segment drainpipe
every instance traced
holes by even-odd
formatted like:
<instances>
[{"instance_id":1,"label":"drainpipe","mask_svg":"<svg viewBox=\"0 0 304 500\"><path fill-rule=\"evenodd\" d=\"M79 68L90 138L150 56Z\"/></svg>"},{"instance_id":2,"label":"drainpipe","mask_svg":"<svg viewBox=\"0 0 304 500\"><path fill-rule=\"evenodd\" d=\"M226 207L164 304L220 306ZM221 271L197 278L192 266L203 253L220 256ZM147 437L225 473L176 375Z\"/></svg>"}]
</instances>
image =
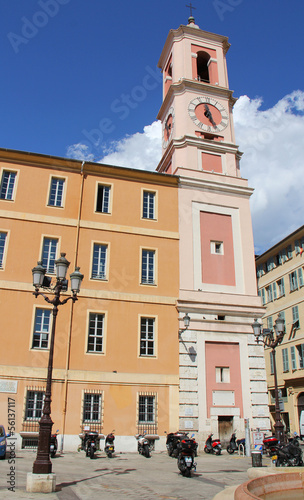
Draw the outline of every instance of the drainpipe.
<instances>
[{"instance_id":1,"label":"drainpipe","mask_svg":"<svg viewBox=\"0 0 304 500\"><path fill-rule=\"evenodd\" d=\"M74 302L71 305L68 338L67 347L66 364L65 368L64 391L63 419L63 424L61 444L61 452L63 452L64 445L64 441L66 422L67 399L68 383L68 374L70 362L71 338L73 322ZM84 169L85 161L83 161L81 167L80 176L81 174L80 198L79 203L77 223L76 232L76 239L74 259L74 268L76 267L78 259L79 240L80 232L80 225L82 210L83 195L85 175L84 174Z\"/></svg>"}]
</instances>

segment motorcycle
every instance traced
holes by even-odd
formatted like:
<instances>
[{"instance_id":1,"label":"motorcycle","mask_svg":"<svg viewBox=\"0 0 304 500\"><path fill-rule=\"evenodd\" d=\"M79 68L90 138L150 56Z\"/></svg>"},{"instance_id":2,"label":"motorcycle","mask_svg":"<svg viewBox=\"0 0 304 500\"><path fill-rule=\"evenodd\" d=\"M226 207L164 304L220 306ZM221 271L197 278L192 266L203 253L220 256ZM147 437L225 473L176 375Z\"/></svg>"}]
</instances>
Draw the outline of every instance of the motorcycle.
<instances>
[{"instance_id":1,"label":"motorcycle","mask_svg":"<svg viewBox=\"0 0 304 500\"><path fill-rule=\"evenodd\" d=\"M99 441L99 436L98 432L92 431L88 432L86 432L84 438L84 446L87 458L89 455L90 459L94 459L94 455L98 447Z\"/></svg>"},{"instance_id":2,"label":"motorcycle","mask_svg":"<svg viewBox=\"0 0 304 500\"><path fill-rule=\"evenodd\" d=\"M273 436L265 436L264 440L263 441L263 453L269 455L267 456L271 456L274 455L279 444L279 443L276 437L272 435Z\"/></svg>"},{"instance_id":3,"label":"motorcycle","mask_svg":"<svg viewBox=\"0 0 304 500\"><path fill-rule=\"evenodd\" d=\"M53 459L56 455L56 454L58 447L57 434L59 433L59 429L53 434L51 434L50 443L50 454Z\"/></svg>"},{"instance_id":4,"label":"motorcycle","mask_svg":"<svg viewBox=\"0 0 304 500\"><path fill-rule=\"evenodd\" d=\"M192 434L191 438L185 436L178 444L178 459L177 464L180 471L182 475L187 477L191 477L191 470L196 471L196 463L193 458L196 456L197 444Z\"/></svg>"},{"instance_id":5,"label":"motorcycle","mask_svg":"<svg viewBox=\"0 0 304 500\"><path fill-rule=\"evenodd\" d=\"M169 456L176 458L178 457L179 449L179 445L182 439L187 437L188 435L187 433L176 431L178 432L173 433L169 433L167 434L166 445L167 451Z\"/></svg>"},{"instance_id":6,"label":"motorcycle","mask_svg":"<svg viewBox=\"0 0 304 500\"><path fill-rule=\"evenodd\" d=\"M240 446L241 445L245 447L245 440L244 438L236 440L236 432L232 433L230 441L228 446L227 447L227 451L229 454L233 454L235 452L233 451L238 451Z\"/></svg>"},{"instance_id":7,"label":"motorcycle","mask_svg":"<svg viewBox=\"0 0 304 500\"><path fill-rule=\"evenodd\" d=\"M155 439L159 439L160 438L156 435L143 433L144 434L139 434L135 435L136 440L137 438L138 444L138 452L147 458L149 458L154 447Z\"/></svg>"},{"instance_id":8,"label":"motorcycle","mask_svg":"<svg viewBox=\"0 0 304 500\"><path fill-rule=\"evenodd\" d=\"M205 444L204 451L204 452L210 454L208 453L219 455L221 455L221 452L222 448L221 443L219 439L216 439L212 440L212 438L213 434L211 433L208 437Z\"/></svg>"},{"instance_id":9,"label":"motorcycle","mask_svg":"<svg viewBox=\"0 0 304 500\"><path fill-rule=\"evenodd\" d=\"M293 438L289 443L277 446L272 455L272 460L276 462L276 467L284 467L301 466L303 465L302 452L297 438Z\"/></svg>"},{"instance_id":10,"label":"motorcycle","mask_svg":"<svg viewBox=\"0 0 304 500\"><path fill-rule=\"evenodd\" d=\"M104 450L108 457L109 458L111 458L115 450L114 445L115 436L114 435L114 429L112 432L107 435L105 441L105 445Z\"/></svg>"}]
</instances>

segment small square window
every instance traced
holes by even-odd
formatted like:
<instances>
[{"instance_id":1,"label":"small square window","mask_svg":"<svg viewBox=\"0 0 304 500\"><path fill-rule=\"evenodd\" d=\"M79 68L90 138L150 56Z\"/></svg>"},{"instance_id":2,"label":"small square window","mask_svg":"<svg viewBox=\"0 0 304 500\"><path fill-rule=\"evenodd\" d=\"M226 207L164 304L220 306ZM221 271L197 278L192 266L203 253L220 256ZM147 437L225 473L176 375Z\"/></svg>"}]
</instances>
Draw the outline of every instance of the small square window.
<instances>
[{"instance_id":1,"label":"small square window","mask_svg":"<svg viewBox=\"0 0 304 500\"><path fill-rule=\"evenodd\" d=\"M224 247L223 242L219 241L211 241L210 244L210 249L212 254L224 255Z\"/></svg>"},{"instance_id":2,"label":"small square window","mask_svg":"<svg viewBox=\"0 0 304 500\"><path fill-rule=\"evenodd\" d=\"M216 382L219 383L230 383L230 368L228 367L216 367Z\"/></svg>"}]
</instances>

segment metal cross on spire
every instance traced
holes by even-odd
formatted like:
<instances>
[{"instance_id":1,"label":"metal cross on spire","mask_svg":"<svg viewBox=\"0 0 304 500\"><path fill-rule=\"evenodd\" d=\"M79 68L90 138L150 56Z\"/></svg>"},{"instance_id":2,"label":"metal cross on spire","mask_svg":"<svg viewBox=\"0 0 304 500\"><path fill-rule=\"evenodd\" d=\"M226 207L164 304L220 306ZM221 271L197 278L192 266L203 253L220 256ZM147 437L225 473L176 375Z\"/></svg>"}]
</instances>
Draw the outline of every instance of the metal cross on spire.
<instances>
[{"instance_id":1,"label":"metal cross on spire","mask_svg":"<svg viewBox=\"0 0 304 500\"><path fill-rule=\"evenodd\" d=\"M190 17L194 17L193 16L192 10L196 10L196 8L192 6L192 4L190 1L190 5L186 5L186 7L190 8Z\"/></svg>"}]
</instances>

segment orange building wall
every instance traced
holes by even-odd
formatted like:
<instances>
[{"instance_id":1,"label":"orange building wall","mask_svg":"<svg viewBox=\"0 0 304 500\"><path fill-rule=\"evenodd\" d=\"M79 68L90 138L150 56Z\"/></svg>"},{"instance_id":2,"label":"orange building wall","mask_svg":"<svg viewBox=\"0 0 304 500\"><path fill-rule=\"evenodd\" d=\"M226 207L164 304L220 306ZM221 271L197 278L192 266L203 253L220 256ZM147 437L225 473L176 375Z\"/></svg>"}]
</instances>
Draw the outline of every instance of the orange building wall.
<instances>
[{"instance_id":1,"label":"orange building wall","mask_svg":"<svg viewBox=\"0 0 304 500\"><path fill-rule=\"evenodd\" d=\"M43 236L58 238L57 259L63 251L70 263L68 276L78 264L84 276L78 302L60 306L56 326L52 396L52 409L53 429L76 437L80 433L83 391L99 390L103 395L103 418L102 425L107 432L115 428L117 435L135 435L137 420L137 401L139 392L156 393L158 409L158 433L177 429L179 413L173 414L172 408L178 407L178 384L179 368L177 335L178 329L177 311L179 254L177 178L119 168L46 157L37 155L22 157L22 153L0 151L0 175L2 168L18 172L13 200L0 200L0 231L8 231L5 266L0 271L0 300L1 330L6 349L0 351L0 379L17 381L16 406L18 413L16 425L17 433L25 429L23 419L27 389L44 390L49 349L32 349L35 308L52 308L41 296L34 298L31 270L41 258ZM90 311L105 314L104 353L87 353L88 316ZM139 332L140 316L155 317L155 357L139 357ZM93 242L105 242L108 246L108 273L105 280L91 279ZM156 254L155 285L141 285L141 248L154 249ZM64 207L47 206L51 176L65 179ZM97 184L111 184L111 213L95 213ZM145 189L156 193L156 218L152 220L142 219L142 198ZM7 393L0 393L1 415L6 415ZM1 155L10 156L11 160L1 160Z\"/></svg>"}]
</instances>

